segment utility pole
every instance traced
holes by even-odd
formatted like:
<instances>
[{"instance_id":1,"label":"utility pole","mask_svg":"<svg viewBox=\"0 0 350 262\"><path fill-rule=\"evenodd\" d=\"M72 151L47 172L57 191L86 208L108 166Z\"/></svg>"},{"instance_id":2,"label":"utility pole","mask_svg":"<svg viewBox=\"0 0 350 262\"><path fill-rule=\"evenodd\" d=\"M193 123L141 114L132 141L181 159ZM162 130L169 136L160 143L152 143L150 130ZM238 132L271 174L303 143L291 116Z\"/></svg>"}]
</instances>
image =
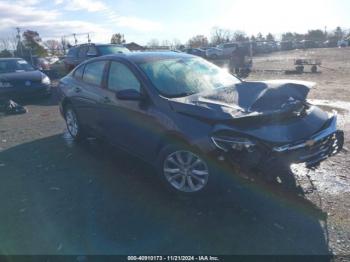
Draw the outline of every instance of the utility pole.
<instances>
[{"instance_id":1,"label":"utility pole","mask_svg":"<svg viewBox=\"0 0 350 262\"><path fill-rule=\"evenodd\" d=\"M88 43L91 43L90 34L88 32L87 36L88 40Z\"/></svg>"},{"instance_id":2,"label":"utility pole","mask_svg":"<svg viewBox=\"0 0 350 262\"><path fill-rule=\"evenodd\" d=\"M62 36L61 39L62 50L64 55L66 54L66 45L65 36Z\"/></svg>"},{"instance_id":3,"label":"utility pole","mask_svg":"<svg viewBox=\"0 0 350 262\"><path fill-rule=\"evenodd\" d=\"M78 41L76 37L76 33L73 33L73 36L75 41L75 45L77 45Z\"/></svg>"},{"instance_id":4,"label":"utility pole","mask_svg":"<svg viewBox=\"0 0 350 262\"><path fill-rule=\"evenodd\" d=\"M17 35L18 36L16 36L18 40L17 46L17 48L19 44L21 55L23 58L23 50L22 45L20 32L20 28L18 27L16 27Z\"/></svg>"}]
</instances>

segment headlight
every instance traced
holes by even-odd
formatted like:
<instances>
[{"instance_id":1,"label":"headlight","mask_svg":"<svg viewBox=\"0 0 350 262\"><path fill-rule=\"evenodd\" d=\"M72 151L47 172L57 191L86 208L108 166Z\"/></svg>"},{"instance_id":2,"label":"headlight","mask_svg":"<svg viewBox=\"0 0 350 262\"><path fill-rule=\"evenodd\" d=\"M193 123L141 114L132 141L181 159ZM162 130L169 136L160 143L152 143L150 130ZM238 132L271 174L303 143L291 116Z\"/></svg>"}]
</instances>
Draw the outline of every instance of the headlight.
<instances>
[{"instance_id":1,"label":"headlight","mask_svg":"<svg viewBox=\"0 0 350 262\"><path fill-rule=\"evenodd\" d=\"M0 88L8 88L13 86L8 82L4 82L0 81Z\"/></svg>"},{"instance_id":2,"label":"headlight","mask_svg":"<svg viewBox=\"0 0 350 262\"><path fill-rule=\"evenodd\" d=\"M42 84L49 85L50 85L51 82L48 76L43 76L42 80Z\"/></svg>"},{"instance_id":3,"label":"headlight","mask_svg":"<svg viewBox=\"0 0 350 262\"><path fill-rule=\"evenodd\" d=\"M213 136L211 138L216 147L226 152L228 152L230 150L241 150L246 149L250 150L251 148L255 146L255 143L246 138L226 137L217 137Z\"/></svg>"}]
</instances>

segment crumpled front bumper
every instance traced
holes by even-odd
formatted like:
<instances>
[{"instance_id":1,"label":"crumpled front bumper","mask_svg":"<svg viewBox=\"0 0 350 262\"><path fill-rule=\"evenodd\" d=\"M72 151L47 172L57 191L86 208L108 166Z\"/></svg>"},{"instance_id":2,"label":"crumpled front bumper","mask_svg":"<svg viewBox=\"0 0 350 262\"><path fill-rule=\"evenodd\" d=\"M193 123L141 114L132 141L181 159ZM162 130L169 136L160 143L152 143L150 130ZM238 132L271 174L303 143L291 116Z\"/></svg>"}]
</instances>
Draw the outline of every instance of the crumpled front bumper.
<instances>
[{"instance_id":1,"label":"crumpled front bumper","mask_svg":"<svg viewBox=\"0 0 350 262\"><path fill-rule=\"evenodd\" d=\"M307 168L311 168L315 167L322 161L331 156L336 154L342 149L344 141L344 135L343 131L337 129L337 114L334 112L332 116L327 122L324 129L313 135L309 138L295 143L279 146L273 147L273 152L274 156L289 162L292 163L305 163Z\"/></svg>"}]
</instances>

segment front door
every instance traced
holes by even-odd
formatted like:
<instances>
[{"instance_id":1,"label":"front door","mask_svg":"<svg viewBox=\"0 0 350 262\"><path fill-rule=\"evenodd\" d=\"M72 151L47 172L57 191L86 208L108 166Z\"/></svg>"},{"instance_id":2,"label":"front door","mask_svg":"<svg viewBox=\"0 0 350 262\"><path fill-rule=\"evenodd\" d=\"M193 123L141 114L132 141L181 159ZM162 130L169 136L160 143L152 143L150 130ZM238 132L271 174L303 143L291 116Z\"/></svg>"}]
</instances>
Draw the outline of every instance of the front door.
<instances>
[{"instance_id":1,"label":"front door","mask_svg":"<svg viewBox=\"0 0 350 262\"><path fill-rule=\"evenodd\" d=\"M132 70L126 64L115 61L111 61L107 78L106 89L103 90L104 96L99 107L103 108L101 115L104 115L100 119L99 126L106 135L108 140L137 155L144 158L153 157L152 155L155 151L157 145L156 141L160 135L155 131L157 124L151 114L153 106L150 101L144 100L122 100L117 98L116 93L121 90L132 89L140 93L143 92L140 82Z\"/></svg>"}]
</instances>

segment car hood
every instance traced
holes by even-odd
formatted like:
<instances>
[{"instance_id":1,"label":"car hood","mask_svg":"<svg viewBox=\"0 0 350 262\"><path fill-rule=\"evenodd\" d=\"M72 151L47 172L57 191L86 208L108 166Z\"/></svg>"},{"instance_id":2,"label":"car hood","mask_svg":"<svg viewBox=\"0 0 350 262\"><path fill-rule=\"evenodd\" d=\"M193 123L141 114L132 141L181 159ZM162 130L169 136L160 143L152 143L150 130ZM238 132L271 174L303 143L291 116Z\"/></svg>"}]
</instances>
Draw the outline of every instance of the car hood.
<instances>
[{"instance_id":1,"label":"car hood","mask_svg":"<svg viewBox=\"0 0 350 262\"><path fill-rule=\"evenodd\" d=\"M295 109L305 102L308 93L311 87L315 85L311 82L288 80L275 80L271 81L249 82L242 82L228 88L222 88L209 92L205 92L181 98L170 99L170 106L177 112L198 118L202 118L212 120L222 120L254 118L278 114L285 113Z\"/></svg>"},{"instance_id":2,"label":"car hood","mask_svg":"<svg viewBox=\"0 0 350 262\"><path fill-rule=\"evenodd\" d=\"M0 80L8 82L24 81L28 80L38 82L36 81L41 81L43 74L42 72L38 70L33 70L35 71L19 71L17 72L0 74Z\"/></svg>"},{"instance_id":3,"label":"car hood","mask_svg":"<svg viewBox=\"0 0 350 262\"><path fill-rule=\"evenodd\" d=\"M316 107L308 105L306 101L307 94L314 83L300 81L278 80L276 81L248 82L239 83L232 87L219 89L214 92L204 93L193 95L183 98L172 99L170 102L171 107L177 112L204 121L211 123L213 126L213 133L228 132L239 133L257 138L269 143L278 144L291 143L308 137L321 129L329 118L327 113Z\"/></svg>"}]
</instances>

